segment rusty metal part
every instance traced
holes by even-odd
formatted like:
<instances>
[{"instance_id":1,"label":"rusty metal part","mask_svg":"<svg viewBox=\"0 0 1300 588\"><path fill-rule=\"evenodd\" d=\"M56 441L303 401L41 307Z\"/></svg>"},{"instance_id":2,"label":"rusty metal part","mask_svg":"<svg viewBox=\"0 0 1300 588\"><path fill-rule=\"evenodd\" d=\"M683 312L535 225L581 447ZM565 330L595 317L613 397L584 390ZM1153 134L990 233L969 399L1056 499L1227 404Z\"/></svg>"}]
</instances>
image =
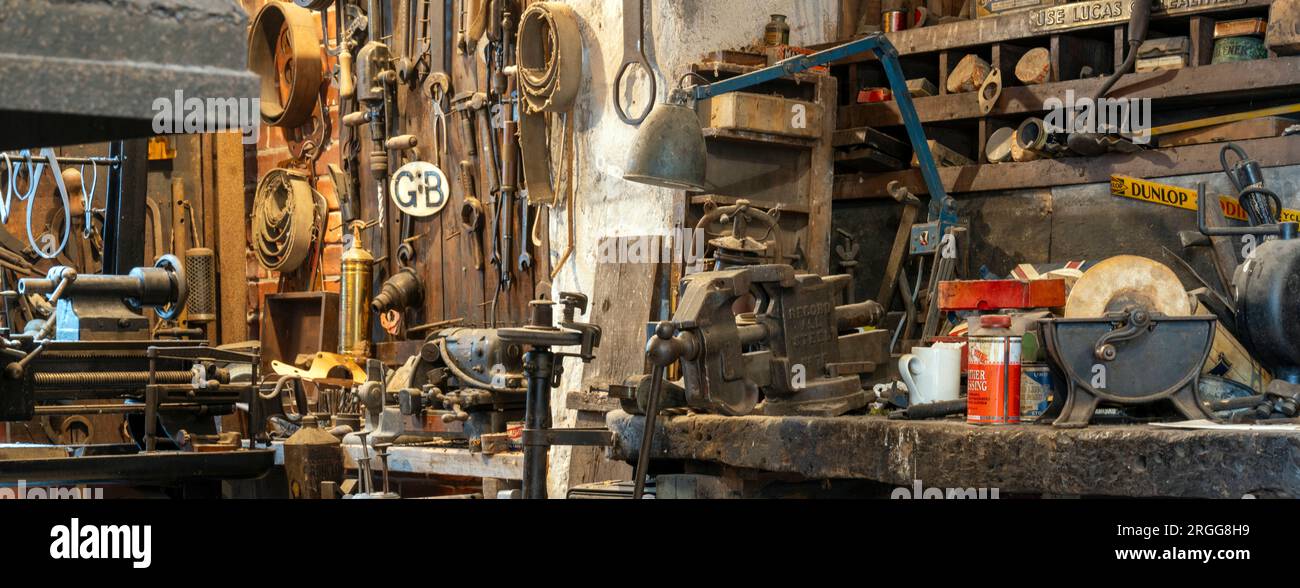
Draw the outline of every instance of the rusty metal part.
<instances>
[{"instance_id":1,"label":"rusty metal part","mask_svg":"<svg viewBox=\"0 0 1300 588\"><path fill-rule=\"evenodd\" d=\"M529 203L533 205L555 205L556 197L552 185L548 126L546 114L567 113L572 111L582 77L583 43L576 12L568 6L557 2L535 2L523 13L519 25L517 56L518 83L523 106L519 132L519 141L523 156L523 172L529 191Z\"/></svg>"},{"instance_id":2,"label":"rusty metal part","mask_svg":"<svg viewBox=\"0 0 1300 588\"><path fill-rule=\"evenodd\" d=\"M778 211L764 211L752 206L748 200L742 199L731 205L715 207L704 214L697 223L695 229L706 235L719 235L709 239L710 253L717 269L765 263L782 263L787 261L782 252L778 236L781 230L778 223ZM714 225L731 225L719 233L710 233L708 229ZM756 229L755 235L750 235L751 226Z\"/></svg>"},{"instance_id":3,"label":"rusty metal part","mask_svg":"<svg viewBox=\"0 0 1300 588\"><path fill-rule=\"evenodd\" d=\"M557 328L553 316L553 300L536 300L529 305L532 311L529 324L521 328L499 330L503 342L530 346L523 365L528 381L525 422L522 440L525 447L523 485L524 499L542 499L547 497L547 477L549 448L553 445L586 446L609 446L612 442L612 435L607 429L556 429L551 427L551 389L559 387L563 357L578 357L585 363L594 359L594 348L600 345L601 331L599 326L575 321L576 314L587 312L588 300L584 294L562 293L563 317ZM552 346L579 346L579 353L552 352Z\"/></svg>"},{"instance_id":4,"label":"rusty metal part","mask_svg":"<svg viewBox=\"0 0 1300 588\"><path fill-rule=\"evenodd\" d=\"M263 121L270 126L296 128L307 122L318 100L323 76L319 33L310 10L296 5L282 2L267 2L255 16L248 38L248 68L261 78L261 112Z\"/></svg>"},{"instance_id":5,"label":"rusty metal part","mask_svg":"<svg viewBox=\"0 0 1300 588\"><path fill-rule=\"evenodd\" d=\"M253 206L251 234L252 248L260 263L270 271L289 272L297 270L307 258L314 241L313 236L317 223L317 211L312 190L305 175L298 171L283 169L273 169L259 181Z\"/></svg>"},{"instance_id":6,"label":"rusty metal part","mask_svg":"<svg viewBox=\"0 0 1300 588\"><path fill-rule=\"evenodd\" d=\"M54 388L91 387L143 386L149 383L150 371L133 371L131 372L41 372L33 375L33 381L37 386ZM190 383L195 373L188 371L161 371L156 373L157 383L166 384Z\"/></svg>"},{"instance_id":7,"label":"rusty metal part","mask_svg":"<svg viewBox=\"0 0 1300 588\"><path fill-rule=\"evenodd\" d=\"M613 101L617 113L621 120L627 124L635 126L644 121L654 106L657 98L657 81L655 72L648 59L646 52L646 37L644 29L644 0L623 0L623 32L624 36L623 59L612 85ZM624 83L629 73L637 69L643 70L649 85L647 93L649 98L643 106L644 110L635 116L626 110L624 103Z\"/></svg>"},{"instance_id":8,"label":"rusty metal part","mask_svg":"<svg viewBox=\"0 0 1300 588\"><path fill-rule=\"evenodd\" d=\"M888 362L889 333L881 329L857 333L856 328L878 324L884 313L882 306L872 301L842 306L843 289L849 285L848 276L823 277L798 273L787 265L758 265L745 268L694 274L684 279L682 299L671 321L681 329L674 337L684 376L686 404L691 408L729 415L745 415L754 412L762 394L765 398L763 414L786 415L838 415L864 406L869 398L861 380ZM754 314L738 314L737 305L752 300ZM649 357L653 363L671 364L671 359Z\"/></svg>"},{"instance_id":9,"label":"rusty metal part","mask_svg":"<svg viewBox=\"0 0 1300 588\"><path fill-rule=\"evenodd\" d=\"M978 90L978 99L981 112L986 115L990 113L993 109L1001 95L1003 86L1002 81L1002 74L999 68L994 67L990 71Z\"/></svg>"},{"instance_id":10,"label":"rusty metal part","mask_svg":"<svg viewBox=\"0 0 1300 588\"><path fill-rule=\"evenodd\" d=\"M404 311L408 307L418 305L422 299L423 286L418 275L413 269L408 267L400 271L383 284L380 292L371 303L371 309L378 313L383 313L390 310Z\"/></svg>"},{"instance_id":11,"label":"rusty metal part","mask_svg":"<svg viewBox=\"0 0 1300 588\"><path fill-rule=\"evenodd\" d=\"M44 329L54 329L57 324L56 339L63 341L121 338L125 336L148 334L148 319L139 314L143 307L154 307L158 317L164 320L176 320L188 296L185 272L180 262L173 255L164 255L151 267L134 268L127 276L90 274L79 274L70 268L59 266L51 268L45 278L27 278L19 281L18 292L23 295L49 295L50 303L55 306L55 316Z\"/></svg>"}]
</instances>

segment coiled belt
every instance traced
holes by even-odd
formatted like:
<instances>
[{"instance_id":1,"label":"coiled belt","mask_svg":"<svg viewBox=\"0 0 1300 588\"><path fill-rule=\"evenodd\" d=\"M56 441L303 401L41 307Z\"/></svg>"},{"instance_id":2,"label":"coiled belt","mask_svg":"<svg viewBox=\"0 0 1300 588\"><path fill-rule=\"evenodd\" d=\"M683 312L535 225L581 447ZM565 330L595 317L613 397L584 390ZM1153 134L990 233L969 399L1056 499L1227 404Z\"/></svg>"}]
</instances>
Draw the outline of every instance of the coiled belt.
<instances>
[{"instance_id":1,"label":"coiled belt","mask_svg":"<svg viewBox=\"0 0 1300 588\"><path fill-rule=\"evenodd\" d=\"M517 49L518 79L524 106L520 130L520 144L523 157L523 169L528 187L530 204L554 205L556 197L550 180L551 167L546 114L572 111L582 76L583 46L577 15L569 6L555 2L538 2L531 5L521 16Z\"/></svg>"},{"instance_id":2,"label":"coiled belt","mask_svg":"<svg viewBox=\"0 0 1300 588\"><path fill-rule=\"evenodd\" d=\"M316 209L312 191L305 175L295 171L283 169L273 169L259 182L252 211L252 231L253 249L261 264L270 271L291 272L300 267L309 254L314 236L316 221Z\"/></svg>"}]
</instances>

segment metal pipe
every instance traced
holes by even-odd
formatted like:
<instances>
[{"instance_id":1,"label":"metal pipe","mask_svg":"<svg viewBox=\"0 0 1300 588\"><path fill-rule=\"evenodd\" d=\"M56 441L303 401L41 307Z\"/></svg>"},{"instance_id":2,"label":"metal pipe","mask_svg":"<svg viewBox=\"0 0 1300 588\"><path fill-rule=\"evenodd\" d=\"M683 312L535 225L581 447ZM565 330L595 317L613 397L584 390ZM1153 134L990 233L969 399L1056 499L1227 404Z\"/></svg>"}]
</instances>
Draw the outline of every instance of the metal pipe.
<instances>
[{"instance_id":1,"label":"metal pipe","mask_svg":"<svg viewBox=\"0 0 1300 588\"><path fill-rule=\"evenodd\" d=\"M525 431L542 431L548 428L550 417L550 382L554 357L551 351L544 347L536 347L528 353L525 359L525 364L534 364L528 371L529 375L525 417ZM534 439L526 441L524 460L523 485L523 494L525 499L547 499L546 487L548 446Z\"/></svg>"}]
</instances>

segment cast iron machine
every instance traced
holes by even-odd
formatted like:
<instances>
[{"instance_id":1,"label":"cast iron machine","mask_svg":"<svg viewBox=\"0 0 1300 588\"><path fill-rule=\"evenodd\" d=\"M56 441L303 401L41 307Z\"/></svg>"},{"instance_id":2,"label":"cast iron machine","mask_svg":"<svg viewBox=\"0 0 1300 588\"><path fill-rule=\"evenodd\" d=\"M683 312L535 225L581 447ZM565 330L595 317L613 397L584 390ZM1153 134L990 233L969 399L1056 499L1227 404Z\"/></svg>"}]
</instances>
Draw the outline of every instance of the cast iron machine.
<instances>
[{"instance_id":1,"label":"cast iron machine","mask_svg":"<svg viewBox=\"0 0 1300 588\"><path fill-rule=\"evenodd\" d=\"M441 330L428 337L417 354L396 372L386 388L397 395L397 404L388 403L379 411L371 411L372 439L397 443L416 438L464 439L472 444L484 434L505 432L508 421L522 419L527 388L522 345L504 342L498 330L491 329L454 327Z\"/></svg>"},{"instance_id":2,"label":"cast iron machine","mask_svg":"<svg viewBox=\"0 0 1300 588\"><path fill-rule=\"evenodd\" d=\"M123 414L146 456L161 448L189 450L240 449L240 437L217 432L215 417L233 413L237 405L248 406L253 413L250 435L255 443L263 438L255 386L258 355L216 349L191 341L152 339L144 309L152 306L160 319L174 318L185 304L186 282L182 266L174 256L165 255L152 267L136 268L127 276L82 274L63 266L52 268L46 278L20 280L19 291L25 294L45 294L56 310L48 321L33 321L22 334L5 333L0 342L3 346L2 373L0 377L0 420L25 421L38 416L63 416L85 414ZM91 457L80 466L68 462L57 471L77 479L101 479L118 473L98 468ZM244 475L256 475L271 465L265 456L231 450L232 460L252 467ZM232 381L229 368L237 364L250 364L253 378L246 382ZM161 469L151 475L166 475Z\"/></svg>"},{"instance_id":3,"label":"cast iron machine","mask_svg":"<svg viewBox=\"0 0 1300 588\"><path fill-rule=\"evenodd\" d=\"M1256 359L1271 371L1275 378L1258 398L1257 416L1264 418L1300 418L1300 343L1291 329L1300 322L1300 260L1300 223L1280 222L1281 202L1276 193L1265 187L1259 163L1247 158L1243 150L1231 144L1223 151L1235 150L1242 160L1230 170L1225 161L1225 170L1238 193L1238 199L1244 209L1248 211L1252 227L1209 227L1205 213L1210 204L1203 182L1198 187L1198 229L1207 237L1239 237L1247 244L1245 260L1233 273L1231 289L1235 303L1235 333Z\"/></svg>"},{"instance_id":4,"label":"cast iron machine","mask_svg":"<svg viewBox=\"0 0 1300 588\"><path fill-rule=\"evenodd\" d=\"M589 299L584 295L575 293L561 293L563 317L557 328L553 315L554 302L545 299L530 302L531 316L529 324L523 327L500 329L499 334L503 342L530 346L524 357L524 368L528 382L523 439L524 451L523 498L528 499L543 499L547 497L547 473L549 450L551 445L592 446L606 446L612 443L612 433L605 429L551 429L551 390L560 386L564 357L577 357L585 363L594 359L594 349L600 345L601 331L599 326L575 321L576 312L586 313ZM552 351L554 347L567 347L578 346L578 353Z\"/></svg>"},{"instance_id":5,"label":"cast iron machine","mask_svg":"<svg viewBox=\"0 0 1300 588\"><path fill-rule=\"evenodd\" d=\"M525 426L522 436L524 451L523 498L546 498L547 456L551 445L579 445L606 446L612 442L612 434L606 429L551 429L550 390L559 386L565 357L577 357L589 363L600 343L600 327L574 320L577 314L587 312L588 298L580 293L562 293L560 303L563 315L557 326L552 312L556 302L543 299L530 302L531 316L528 325L516 328L446 328L428 337L418 354L392 375L383 390L377 381L359 389L366 409L366 438L350 434L344 443L399 444L422 441L432 437L474 441L489 433L505 433L507 422L523 416ZM556 352L553 347L578 347L578 352Z\"/></svg>"},{"instance_id":6,"label":"cast iron machine","mask_svg":"<svg viewBox=\"0 0 1300 588\"><path fill-rule=\"evenodd\" d=\"M641 497L654 427L659 409L684 406L729 415L747 415L761 408L762 414L784 416L835 416L864 407L872 399L863 386L879 366L889 366L889 331L878 329L863 331L857 329L878 324L885 311L874 301L842 305L843 289L849 285L849 276L824 277L798 273L787 265L757 265L743 268L694 274L683 281L681 302L671 321L661 322L647 345L647 358L653 367L651 375L639 378L627 388L636 390L636 403L624 403L629 412L644 414L646 425L637 466L634 496ZM664 382L666 367L680 360L683 383ZM736 313L752 299L753 311ZM666 407L660 405L663 388L668 388Z\"/></svg>"}]
</instances>

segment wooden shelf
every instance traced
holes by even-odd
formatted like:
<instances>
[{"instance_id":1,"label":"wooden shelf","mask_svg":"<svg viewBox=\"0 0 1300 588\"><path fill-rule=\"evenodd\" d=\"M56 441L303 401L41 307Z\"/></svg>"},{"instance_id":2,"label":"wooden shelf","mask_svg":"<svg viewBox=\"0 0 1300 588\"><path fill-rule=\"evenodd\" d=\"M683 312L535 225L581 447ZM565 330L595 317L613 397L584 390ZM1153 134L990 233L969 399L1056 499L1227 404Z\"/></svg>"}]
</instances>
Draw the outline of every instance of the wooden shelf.
<instances>
[{"instance_id":1,"label":"wooden shelf","mask_svg":"<svg viewBox=\"0 0 1300 588\"><path fill-rule=\"evenodd\" d=\"M729 129L707 127L703 130L704 138L737 142L749 142L798 148L811 149L817 146L819 142L817 139L809 139L766 133Z\"/></svg>"},{"instance_id":2,"label":"wooden shelf","mask_svg":"<svg viewBox=\"0 0 1300 588\"><path fill-rule=\"evenodd\" d=\"M1137 154L1112 154L1095 157L1077 157L1023 162L939 168L940 177L946 191L952 194L1109 182L1112 173L1144 178L1154 178L1222 171L1219 156L1223 143L1212 143L1172 148L1148 150ZM835 201L861 200L890 198L886 188L891 181L899 181L915 194L929 194L917 169L871 174L848 174L835 176L833 195ZM1285 136L1236 142L1264 167L1300 164L1300 136Z\"/></svg>"},{"instance_id":3,"label":"wooden shelf","mask_svg":"<svg viewBox=\"0 0 1300 588\"><path fill-rule=\"evenodd\" d=\"M1032 11L1015 13L996 17L958 21L885 34L901 56L980 46L1037 37L1045 38L1054 34L1068 34L1125 25L1126 21L1109 20L1068 29L1056 30L1034 27L1028 18ZM1225 2L1219 5L1183 10L1171 15L1156 13L1152 22L1194 15L1209 15L1255 9L1267 9L1272 0L1246 0L1234 5ZM844 65L874 61L874 56L864 55L837 61L834 65ZM813 48L831 47L839 43L834 43Z\"/></svg>"},{"instance_id":4,"label":"wooden shelf","mask_svg":"<svg viewBox=\"0 0 1300 588\"><path fill-rule=\"evenodd\" d=\"M1189 67L1172 71L1128 74L1122 77L1107 96L1114 98L1149 98L1153 100L1170 102L1195 97L1196 106L1245 98L1254 99L1300 93L1300 56ZM1085 79L1021 86L1006 87L989 117L1043 113L1043 102L1049 98L1063 99L1070 90L1078 97L1091 97L1104 81L1100 79ZM984 118L979 109L977 92L916 98L913 101L922 123ZM896 103L858 104L840 107L836 123L839 128L900 126L902 122Z\"/></svg>"}]
</instances>

